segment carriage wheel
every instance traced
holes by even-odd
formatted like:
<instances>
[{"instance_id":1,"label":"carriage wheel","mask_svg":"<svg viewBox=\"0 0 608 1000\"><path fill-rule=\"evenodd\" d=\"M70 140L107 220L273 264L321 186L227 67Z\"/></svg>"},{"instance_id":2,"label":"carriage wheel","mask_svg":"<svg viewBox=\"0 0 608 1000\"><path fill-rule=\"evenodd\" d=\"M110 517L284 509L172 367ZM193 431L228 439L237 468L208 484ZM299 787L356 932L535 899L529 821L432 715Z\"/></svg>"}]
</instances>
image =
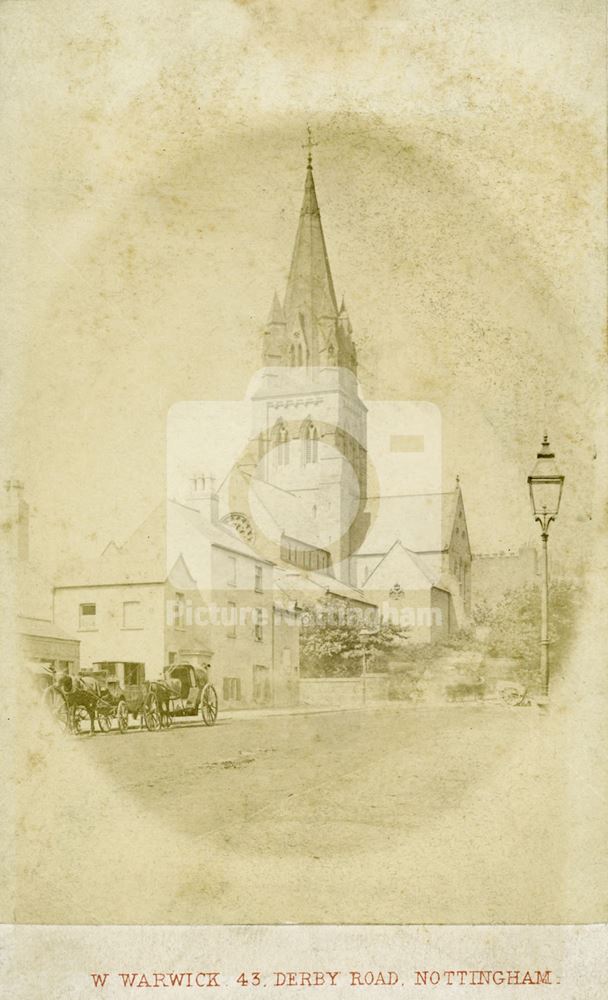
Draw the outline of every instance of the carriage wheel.
<instances>
[{"instance_id":1,"label":"carriage wheel","mask_svg":"<svg viewBox=\"0 0 608 1000\"><path fill-rule=\"evenodd\" d=\"M112 721L110 715L106 713L101 713L97 715L99 725L101 730L106 733L110 731L112 727Z\"/></svg>"},{"instance_id":2,"label":"carriage wheel","mask_svg":"<svg viewBox=\"0 0 608 1000\"><path fill-rule=\"evenodd\" d=\"M501 689L500 694L500 698L503 703L510 706L518 706L522 704L525 696L525 691L523 691L519 688L514 686L509 686Z\"/></svg>"},{"instance_id":3,"label":"carriage wheel","mask_svg":"<svg viewBox=\"0 0 608 1000\"><path fill-rule=\"evenodd\" d=\"M201 717L206 726L210 726L214 724L216 720L218 712L218 698L214 687L210 684L206 684L202 691L201 700Z\"/></svg>"},{"instance_id":4,"label":"carriage wheel","mask_svg":"<svg viewBox=\"0 0 608 1000\"><path fill-rule=\"evenodd\" d=\"M116 717L119 731L122 735L127 732L129 723L129 715L126 701L124 699L119 702L116 711Z\"/></svg>"},{"instance_id":5,"label":"carriage wheel","mask_svg":"<svg viewBox=\"0 0 608 1000\"><path fill-rule=\"evenodd\" d=\"M146 728L150 731L156 731L160 729L161 725L161 717L157 699L155 694L150 694L143 708L143 715Z\"/></svg>"},{"instance_id":6,"label":"carriage wheel","mask_svg":"<svg viewBox=\"0 0 608 1000\"><path fill-rule=\"evenodd\" d=\"M43 698L43 703L51 718L54 725L63 733L68 733L70 726L70 712L66 701L63 695L53 687L49 686L45 692Z\"/></svg>"}]
</instances>

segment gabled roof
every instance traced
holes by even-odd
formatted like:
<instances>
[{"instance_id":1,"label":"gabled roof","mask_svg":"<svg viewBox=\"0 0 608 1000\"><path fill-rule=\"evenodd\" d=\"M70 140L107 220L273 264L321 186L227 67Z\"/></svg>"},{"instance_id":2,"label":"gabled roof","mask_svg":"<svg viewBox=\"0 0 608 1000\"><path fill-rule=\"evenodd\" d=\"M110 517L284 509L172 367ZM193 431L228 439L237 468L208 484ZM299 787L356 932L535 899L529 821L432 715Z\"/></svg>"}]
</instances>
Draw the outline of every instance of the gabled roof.
<instances>
[{"instance_id":1,"label":"gabled roof","mask_svg":"<svg viewBox=\"0 0 608 1000\"><path fill-rule=\"evenodd\" d=\"M406 589L426 589L432 587L443 590L431 569L420 556L405 547L400 541L396 541L386 554L379 561L363 584L365 592L377 588L384 589L394 583L399 583Z\"/></svg>"},{"instance_id":2,"label":"gabled roof","mask_svg":"<svg viewBox=\"0 0 608 1000\"><path fill-rule=\"evenodd\" d=\"M388 553L395 541L400 541L405 548L413 552L436 552L446 550L450 543L461 492L458 488L451 492L427 494L389 496L374 498L370 508L372 515L370 527L357 555Z\"/></svg>"}]
</instances>

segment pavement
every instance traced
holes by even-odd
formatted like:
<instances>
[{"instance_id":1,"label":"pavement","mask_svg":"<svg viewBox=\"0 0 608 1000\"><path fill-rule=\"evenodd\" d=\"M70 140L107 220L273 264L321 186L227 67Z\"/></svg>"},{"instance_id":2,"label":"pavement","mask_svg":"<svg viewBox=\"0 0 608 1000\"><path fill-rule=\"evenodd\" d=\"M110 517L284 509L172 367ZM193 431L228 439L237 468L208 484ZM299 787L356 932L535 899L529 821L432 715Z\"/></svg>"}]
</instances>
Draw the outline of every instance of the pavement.
<instances>
[{"instance_id":1,"label":"pavement","mask_svg":"<svg viewBox=\"0 0 608 1000\"><path fill-rule=\"evenodd\" d=\"M395 703L376 701L364 705L349 706L305 705L277 707L262 706L252 709L220 710L221 718L237 720L271 717L305 715L330 713L350 711L358 711L366 709L376 709L380 707L388 708Z\"/></svg>"}]
</instances>

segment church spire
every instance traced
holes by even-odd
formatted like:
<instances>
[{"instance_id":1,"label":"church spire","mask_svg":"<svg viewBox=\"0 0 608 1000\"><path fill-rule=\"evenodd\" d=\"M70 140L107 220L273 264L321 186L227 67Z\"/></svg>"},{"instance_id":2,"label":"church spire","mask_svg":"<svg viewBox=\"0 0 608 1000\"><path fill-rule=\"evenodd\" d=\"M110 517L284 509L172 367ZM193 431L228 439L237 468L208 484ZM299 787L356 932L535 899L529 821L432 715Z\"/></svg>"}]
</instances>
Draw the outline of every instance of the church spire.
<instances>
[{"instance_id":1,"label":"church spire","mask_svg":"<svg viewBox=\"0 0 608 1000\"><path fill-rule=\"evenodd\" d=\"M322 327L328 320L335 321L338 312L336 299L315 188L312 165L309 152L303 199L287 285L284 310L288 334L302 336L306 342L307 354L312 364L318 363Z\"/></svg>"}]
</instances>

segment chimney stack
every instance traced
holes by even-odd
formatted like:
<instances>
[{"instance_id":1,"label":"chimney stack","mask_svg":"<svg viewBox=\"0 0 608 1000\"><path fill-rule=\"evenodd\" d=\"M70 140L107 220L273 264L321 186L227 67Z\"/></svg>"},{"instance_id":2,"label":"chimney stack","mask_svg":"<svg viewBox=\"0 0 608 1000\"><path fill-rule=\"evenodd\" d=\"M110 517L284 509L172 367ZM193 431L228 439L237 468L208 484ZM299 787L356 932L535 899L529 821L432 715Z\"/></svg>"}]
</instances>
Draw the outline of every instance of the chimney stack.
<instances>
[{"instance_id":1,"label":"chimney stack","mask_svg":"<svg viewBox=\"0 0 608 1000\"><path fill-rule=\"evenodd\" d=\"M217 523L219 519L219 499L215 489L215 477L199 472L191 476L189 481L190 489L187 501L188 506L196 508L204 519L213 523Z\"/></svg>"}]
</instances>

